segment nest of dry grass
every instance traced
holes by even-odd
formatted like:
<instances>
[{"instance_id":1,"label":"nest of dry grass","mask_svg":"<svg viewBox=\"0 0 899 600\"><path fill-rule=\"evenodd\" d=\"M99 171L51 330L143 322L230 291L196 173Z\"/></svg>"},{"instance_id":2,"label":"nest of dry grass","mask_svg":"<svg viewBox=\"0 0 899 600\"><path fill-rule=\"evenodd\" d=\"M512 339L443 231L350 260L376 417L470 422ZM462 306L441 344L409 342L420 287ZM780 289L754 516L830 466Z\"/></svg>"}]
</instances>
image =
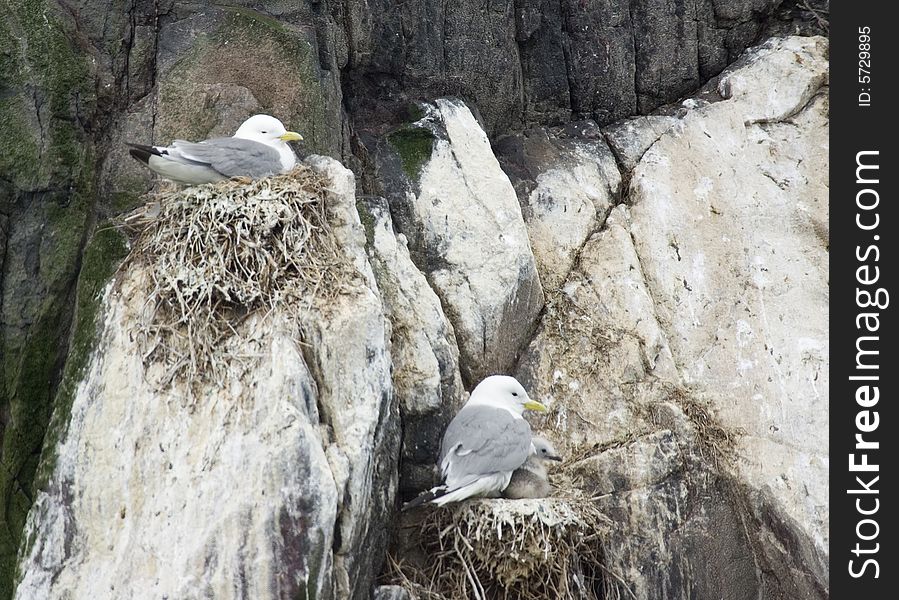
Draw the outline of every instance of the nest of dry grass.
<instances>
[{"instance_id":1,"label":"nest of dry grass","mask_svg":"<svg viewBox=\"0 0 899 600\"><path fill-rule=\"evenodd\" d=\"M141 268L148 274L147 317L136 334L145 362L165 365L159 384L166 385L177 379L191 383L223 382L233 363L224 348L239 335L239 324L252 314L267 314L277 307L296 312L310 306L314 299L336 296L355 273L334 237L327 218L328 182L322 175L303 165L288 174L246 183L230 181L159 193L149 199L147 204L123 219L123 225L132 235L132 250L122 269Z\"/></svg>"},{"instance_id":2,"label":"nest of dry grass","mask_svg":"<svg viewBox=\"0 0 899 600\"><path fill-rule=\"evenodd\" d=\"M620 597L615 577L604 566L603 538L609 530L610 520L588 499L561 491L554 497L536 500L513 500L495 499L473 500L444 507L425 506L402 516L396 548L388 557L386 580L407 589L412 597L422 600L486 599L582 599L595 600Z\"/></svg>"},{"instance_id":3,"label":"nest of dry grass","mask_svg":"<svg viewBox=\"0 0 899 600\"><path fill-rule=\"evenodd\" d=\"M739 428L728 428L721 424L716 417L712 404L700 390L659 381L661 389L661 401L647 405L642 405L637 409L653 425L662 425L657 415L663 402L672 403L680 409L691 424L695 439L695 445L700 457L709 465L720 471L734 466L738 458L737 446L739 438L746 432Z\"/></svg>"},{"instance_id":4,"label":"nest of dry grass","mask_svg":"<svg viewBox=\"0 0 899 600\"><path fill-rule=\"evenodd\" d=\"M746 434L742 429L733 429L722 426L714 415L711 403L678 390L678 394L676 402L681 408L694 427L700 452L703 457L711 460L716 469L720 469L725 465L731 467L735 465L738 455L736 448L739 437Z\"/></svg>"}]
</instances>

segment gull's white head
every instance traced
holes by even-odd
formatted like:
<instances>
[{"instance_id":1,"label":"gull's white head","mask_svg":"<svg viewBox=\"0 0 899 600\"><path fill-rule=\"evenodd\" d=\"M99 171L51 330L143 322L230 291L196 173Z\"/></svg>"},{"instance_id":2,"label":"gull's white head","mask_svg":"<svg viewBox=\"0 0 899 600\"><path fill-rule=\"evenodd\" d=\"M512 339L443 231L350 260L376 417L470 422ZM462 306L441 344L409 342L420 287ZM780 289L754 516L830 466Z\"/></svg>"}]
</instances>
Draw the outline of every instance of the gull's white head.
<instances>
[{"instance_id":1,"label":"gull's white head","mask_svg":"<svg viewBox=\"0 0 899 600\"><path fill-rule=\"evenodd\" d=\"M295 132L287 131L285 127L281 121L271 116L262 114L252 116L241 125L233 137L252 140L271 145L282 144L288 141L303 140L302 136Z\"/></svg>"},{"instance_id":2,"label":"gull's white head","mask_svg":"<svg viewBox=\"0 0 899 600\"><path fill-rule=\"evenodd\" d=\"M241 125L233 137L251 140L268 145L278 150L281 157L283 172L292 169L296 162L296 156L286 142L293 141L298 141L303 139L300 134L287 130L281 121L271 116L261 114L252 116Z\"/></svg>"},{"instance_id":3,"label":"gull's white head","mask_svg":"<svg viewBox=\"0 0 899 600\"><path fill-rule=\"evenodd\" d=\"M549 460L561 462L562 460L552 443L542 437L534 436L532 439L532 443L533 449L532 454L537 458L541 460Z\"/></svg>"},{"instance_id":4,"label":"gull's white head","mask_svg":"<svg viewBox=\"0 0 899 600\"><path fill-rule=\"evenodd\" d=\"M544 405L529 398L527 393L523 387L514 377L499 375L494 375L486 378L479 383L472 392L467 404L469 406L489 406L506 409L514 415L520 417L525 410L532 410L543 412L547 410Z\"/></svg>"}]
</instances>

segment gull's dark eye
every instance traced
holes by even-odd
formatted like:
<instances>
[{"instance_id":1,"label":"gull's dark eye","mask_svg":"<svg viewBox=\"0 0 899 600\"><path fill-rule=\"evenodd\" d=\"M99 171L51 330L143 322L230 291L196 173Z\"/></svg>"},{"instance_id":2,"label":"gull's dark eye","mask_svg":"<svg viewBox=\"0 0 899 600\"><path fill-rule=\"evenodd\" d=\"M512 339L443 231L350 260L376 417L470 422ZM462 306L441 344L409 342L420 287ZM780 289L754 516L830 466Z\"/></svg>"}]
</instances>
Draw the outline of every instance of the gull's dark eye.
<instances>
[{"instance_id":1,"label":"gull's dark eye","mask_svg":"<svg viewBox=\"0 0 899 600\"><path fill-rule=\"evenodd\" d=\"M540 450L542 451L541 452L545 454L546 453L546 449L544 448Z\"/></svg>"},{"instance_id":2,"label":"gull's dark eye","mask_svg":"<svg viewBox=\"0 0 899 600\"><path fill-rule=\"evenodd\" d=\"M262 134L266 134L269 132L265 131L261 131Z\"/></svg>"},{"instance_id":3,"label":"gull's dark eye","mask_svg":"<svg viewBox=\"0 0 899 600\"><path fill-rule=\"evenodd\" d=\"M512 392L512 394L514 397L518 397L518 393L516 392Z\"/></svg>"}]
</instances>

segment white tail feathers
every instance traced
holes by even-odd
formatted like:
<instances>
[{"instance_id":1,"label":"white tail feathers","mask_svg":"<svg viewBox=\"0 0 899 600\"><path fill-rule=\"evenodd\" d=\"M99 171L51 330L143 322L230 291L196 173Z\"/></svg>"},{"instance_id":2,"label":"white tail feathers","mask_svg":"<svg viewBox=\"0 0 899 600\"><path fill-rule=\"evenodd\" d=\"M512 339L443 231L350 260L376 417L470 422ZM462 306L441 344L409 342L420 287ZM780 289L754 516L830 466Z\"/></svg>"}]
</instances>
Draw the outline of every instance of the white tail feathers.
<instances>
[{"instance_id":1,"label":"white tail feathers","mask_svg":"<svg viewBox=\"0 0 899 600\"><path fill-rule=\"evenodd\" d=\"M467 485L460 487L430 501L440 506L452 502L457 502L466 499L476 497L496 497L504 490L509 483L511 477L511 473L493 473L495 474L486 475Z\"/></svg>"}]
</instances>

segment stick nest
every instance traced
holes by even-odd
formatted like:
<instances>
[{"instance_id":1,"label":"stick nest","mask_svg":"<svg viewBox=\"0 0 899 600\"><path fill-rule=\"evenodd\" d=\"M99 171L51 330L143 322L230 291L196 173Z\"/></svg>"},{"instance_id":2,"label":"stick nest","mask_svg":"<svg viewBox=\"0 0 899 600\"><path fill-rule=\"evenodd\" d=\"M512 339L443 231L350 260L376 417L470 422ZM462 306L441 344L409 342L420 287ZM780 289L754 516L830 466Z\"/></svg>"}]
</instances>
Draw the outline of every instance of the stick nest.
<instances>
[{"instance_id":1,"label":"stick nest","mask_svg":"<svg viewBox=\"0 0 899 600\"><path fill-rule=\"evenodd\" d=\"M147 316L139 326L138 337L145 364L161 364L165 367L159 383L164 386L176 380L194 383L224 382L226 373L244 372L233 368L239 357L227 354L239 334L239 323L255 313L266 315L277 306L293 312L308 308L314 299L329 300L343 292L356 273L333 235L327 219L328 181L310 168L301 165L289 174L243 183L230 181L159 193L142 208L125 218L123 224L132 234L132 250L122 269L142 268L148 275Z\"/></svg>"},{"instance_id":2,"label":"stick nest","mask_svg":"<svg viewBox=\"0 0 899 600\"><path fill-rule=\"evenodd\" d=\"M611 523L589 499L567 496L534 500L513 500L495 499L473 500L440 508L427 506L403 515L399 530L397 553L402 560L390 554L387 575L389 582L400 585L420 600L438 600L464 598L489 599L597 599L617 597L617 589L605 574L602 540Z\"/></svg>"}]
</instances>

